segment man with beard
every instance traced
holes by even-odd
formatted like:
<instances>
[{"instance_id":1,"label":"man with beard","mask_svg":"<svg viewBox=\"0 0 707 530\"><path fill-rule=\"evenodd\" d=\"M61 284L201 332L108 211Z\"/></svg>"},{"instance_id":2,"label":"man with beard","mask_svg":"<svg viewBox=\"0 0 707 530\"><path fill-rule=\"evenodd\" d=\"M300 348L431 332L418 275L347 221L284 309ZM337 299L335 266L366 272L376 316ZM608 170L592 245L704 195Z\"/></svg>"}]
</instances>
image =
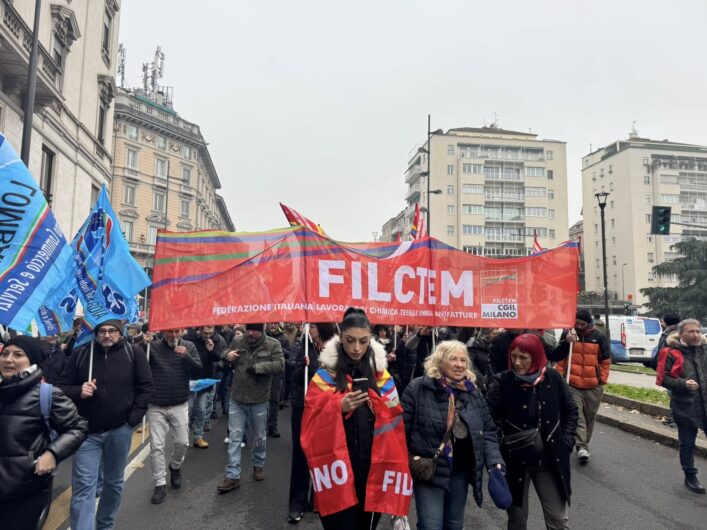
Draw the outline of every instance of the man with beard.
<instances>
[{"instance_id":1,"label":"man with beard","mask_svg":"<svg viewBox=\"0 0 707 530\"><path fill-rule=\"evenodd\" d=\"M257 481L264 481L264 467L266 456L266 432L270 393L273 376L282 374L284 370L284 359L281 343L277 340L266 335L262 324L246 324L246 335L234 338L229 350L222 357L224 362L232 365L234 370L229 409L229 423L230 443L228 449L228 460L224 480L217 488L220 493L226 493L240 487L241 463L241 445L246 425L251 425L254 435L254 445L252 450L253 478Z\"/></svg>"},{"instance_id":2,"label":"man with beard","mask_svg":"<svg viewBox=\"0 0 707 530\"><path fill-rule=\"evenodd\" d=\"M158 504L164 501L166 494L165 443L167 435L171 433L174 442L169 466L171 487L177 489L182 486L181 467L185 457L189 438L188 403L190 393L189 380L201 376L202 365L196 347L190 342L181 339L183 333L182 329L162 330L162 338L152 342L150 347L151 353L149 361L155 385L155 391L151 397L147 415L147 419L150 430L151 464L155 486L151 500L151 504Z\"/></svg>"}]
</instances>

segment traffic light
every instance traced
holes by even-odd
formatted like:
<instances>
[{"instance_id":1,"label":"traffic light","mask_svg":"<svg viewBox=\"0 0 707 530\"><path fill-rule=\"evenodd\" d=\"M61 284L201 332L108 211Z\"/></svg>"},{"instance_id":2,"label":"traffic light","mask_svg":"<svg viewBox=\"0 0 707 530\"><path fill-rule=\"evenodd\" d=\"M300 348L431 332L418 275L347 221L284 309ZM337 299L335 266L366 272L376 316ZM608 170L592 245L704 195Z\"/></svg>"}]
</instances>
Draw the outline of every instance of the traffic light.
<instances>
[{"instance_id":1,"label":"traffic light","mask_svg":"<svg viewBox=\"0 0 707 530\"><path fill-rule=\"evenodd\" d=\"M625 303L624 301L624 314L626 315L630 315L631 313L631 303L630 301L626 301Z\"/></svg>"},{"instance_id":2,"label":"traffic light","mask_svg":"<svg viewBox=\"0 0 707 530\"><path fill-rule=\"evenodd\" d=\"M651 234L660 235L670 235L671 207L661 206L652 206L651 227Z\"/></svg>"}]
</instances>

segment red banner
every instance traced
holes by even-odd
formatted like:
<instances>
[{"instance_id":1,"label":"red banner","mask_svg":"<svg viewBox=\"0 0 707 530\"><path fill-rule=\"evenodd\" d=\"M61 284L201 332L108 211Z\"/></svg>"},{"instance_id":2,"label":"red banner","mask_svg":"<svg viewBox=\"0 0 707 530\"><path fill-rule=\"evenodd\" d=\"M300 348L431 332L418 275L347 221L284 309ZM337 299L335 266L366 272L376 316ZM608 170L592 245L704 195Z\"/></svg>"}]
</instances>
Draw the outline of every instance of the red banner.
<instances>
[{"instance_id":1,"label":"red banner","mask_svg":"<svg viewBox=\"0 0 707 530\"><path fill-rule=\"evenodd\" d=\"M250 233L160 231L158 235L150 312L150 327L155 330L213 324L284 321L308 322L339 321L345 308L352 304L364 308L373 323L525 328L556 328L573 326L576 309L576 289L578 277L578 251L576 242L569 242L536 255L509 259L489 259L459 251L431 238L400 243L353 244L337 242L301 227L268 232Z\"/></svg>"}]
</instances>

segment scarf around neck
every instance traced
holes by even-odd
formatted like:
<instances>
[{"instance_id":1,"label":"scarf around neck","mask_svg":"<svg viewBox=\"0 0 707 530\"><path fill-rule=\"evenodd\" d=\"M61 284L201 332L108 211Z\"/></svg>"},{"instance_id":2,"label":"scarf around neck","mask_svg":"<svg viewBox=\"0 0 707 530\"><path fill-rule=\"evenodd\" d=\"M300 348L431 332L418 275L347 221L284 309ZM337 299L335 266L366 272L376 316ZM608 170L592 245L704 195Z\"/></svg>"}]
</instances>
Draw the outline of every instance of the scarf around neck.
<instances>
[{"instance_id":1,"label":"scarf around neck","mask_svg":"<svg viewBox=\"0 0 707 530\"><path fill-rule=\"evenodd\" d=\"M516 381L520 382L521 386L525 388L530 387L534 387L544 380L545 375L546 371L546 367L542 367L539 371L531 374L521 375L512 370L514 377Z\"/></svg>"}]
</instances>

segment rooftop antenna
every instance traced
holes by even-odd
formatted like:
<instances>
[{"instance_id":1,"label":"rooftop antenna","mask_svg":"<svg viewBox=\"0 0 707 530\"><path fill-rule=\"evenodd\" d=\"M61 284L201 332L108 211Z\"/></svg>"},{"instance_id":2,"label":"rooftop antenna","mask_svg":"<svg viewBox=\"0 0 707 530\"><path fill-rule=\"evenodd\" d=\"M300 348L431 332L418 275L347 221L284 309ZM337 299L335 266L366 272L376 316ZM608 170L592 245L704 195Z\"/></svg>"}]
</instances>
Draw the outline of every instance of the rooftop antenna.
<instances>
[{"instance_id":1,"label":"rooftop antenna","mask_svg":"<svg viewBox=\"0 0 707 530\"><path fill-rule=\"evenodd\" d=\"M498 126L498 121L497 114L495 111L493 114L494 119L493 122L490 127L495 128L499 127Z\"/></svg>"},{"instance_id":2,"label":"rooftop antenna","mask_svg":"<svg viewBox=\"0 0 707 530\"><path fill-rule=\"evenodd\" d=\"M119 76L120 80L120 87L125 89L125 73L126 53L126 49L122 43L120 42L118 52L118 63L117 72Z\"/></svg>"},{"instance_id":3,"label":"rooftop antenna","mask_svg":"<svg viewBox=\"0 0 707 530\"><path fill-rule=\"evenodd\" d=\"M638 136L638 131L636 130L636 126L637 122L635 119L632 123L632 129L630 133L629 132L629 137L630 139L639 137Z\"/></svg>"},{"instance_id":4,"label":"rooftop antenna","mask_svg":"<svg viewBox=\"0 0 707 530\"><path fill-rule=\"evenodd\" d=\"M164 74L164 65L165 55L160 46L157 46L153 62L151 63L143 63L143 88L146 94L147 95L153 97L157 93L158 85L158 80L162 78Z\"/></svg>"}]
</instances>

